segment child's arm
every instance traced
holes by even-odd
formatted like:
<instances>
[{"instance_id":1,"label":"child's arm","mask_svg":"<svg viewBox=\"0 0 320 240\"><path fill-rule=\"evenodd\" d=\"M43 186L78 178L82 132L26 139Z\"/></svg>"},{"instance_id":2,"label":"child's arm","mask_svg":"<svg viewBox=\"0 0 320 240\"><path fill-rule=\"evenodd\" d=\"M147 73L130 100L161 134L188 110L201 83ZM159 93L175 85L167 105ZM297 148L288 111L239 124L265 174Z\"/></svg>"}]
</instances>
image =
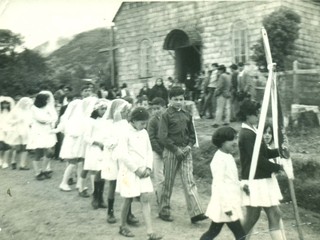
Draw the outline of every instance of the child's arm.
<instances>
[{"instance_id":1,"label":"child's arm","mask_svg":"<svg viewBox=\"0 0 320 240\"><path fill-rule=\"evenodd\" d=\"M280 165L270 162L267 156L262 156L262 152L263 148L267 148L267 147L263 141L260 147L260 150L258 158L257 168L267 169L272 172L278 172L280 169ZM239 139L239 141L242 142L240 145L248 155L247 157L250 159L252 159L253 152L254 148L256 135L252 132L248 133L248 135L242 137L244 138Z\"/></svg>"},{"instance_id":2,"label":"child's arm","mask_svg":"<svg viewBox=\"0 0 320 240\"><path fill-rule=\"evenodd\" d=\"M215 155L210 166L213 179L212 183L213 185L213 189L214 189L218 190L216 192L211 194L218 194L219 196L221 207L223 211L224 212L228 215L227 213L232 211L232 207L229 200L230 198L230 194L227 188L227 185L225 185L225 179L226 163L225 159L220 159Z\"/></svg>"},{"instance_id":3,"label":"child's arm","mask_svg":"<svg viewBox=\"0 0 320 240\"><path fill-rule=\"evenodd\" d=\"M128 135L124 135L123 133L123 135L119 137L118 147L122 150L120 151L119 152L119 158L118 158L120 162L123 162L129 170L135 173L140 177L139 175L140 173L143 174L143 170L139 169L140 166L136 160L129 155L129 147L128 149L129 142Z\"/></svg>"},{"instance_id":4,"label":"child's arm","mask_svg":"<svg viewBox=\"0 0 320 240\"><path fill-rule=\"evenodd\" d=\"M160 155L162 155L163 149L163 148L159 141L158 136L159 123L156 118L152 118L148 124L148 125L147 129L149 137L153 151L154 151Z\"/></svg>"},{"instance_id":5,"label":"child's arm","mask_svg":"<svg viewBox=\"0 0 320 240\"><path fill-rule=\"evenodd\" d=\"M145 142L146 140L147 152L147 162L146 166L148 170L149 168L151 172L153 165L153 156L151 143L149 139L148 133L146 130L145 134L146 132L146 138Z\"/></svg>"},{"instance_id":6,"label":"child's arm","mask_svg":"<svg viewBox=\"0 0 320 240\"><path fill-rule=\"evenodd\" d=\"M189 120L187 126L188 126L189 136L189 144L187 144L191 147L193 147L196 142L196 134L194 124L192 118L192 117L190 114Z\"/></svg>"}]
</instances>

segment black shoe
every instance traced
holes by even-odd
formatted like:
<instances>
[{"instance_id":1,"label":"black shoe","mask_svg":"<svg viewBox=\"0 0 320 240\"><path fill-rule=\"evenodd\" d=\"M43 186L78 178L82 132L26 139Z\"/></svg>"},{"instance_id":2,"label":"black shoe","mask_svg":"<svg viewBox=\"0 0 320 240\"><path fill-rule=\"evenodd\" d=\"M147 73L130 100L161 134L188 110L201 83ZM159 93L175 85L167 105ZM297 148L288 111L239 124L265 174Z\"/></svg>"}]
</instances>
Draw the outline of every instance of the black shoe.
<instances>
[{"instance_id":1,"label":"black shoe","mask_svg":"<svg viewBox=\"0 0 320 240\"><path fill-rule=\"evenodd\" d=\"M229 123L225 123L222 125L227 126L229 125Z\"/></svg>"},{"instance_id":2,"label":"black shoe","mask_svg":"<svg viewBox=\"0 0 320 240\"><path fill-rule=\"evenodd\" d=\"M207 219L208 217L203 214L200 214L191 218L191 223L193 224L199 221L201 221Z\"/></svg>"},{"instance_id":3,"label":"black shoe","mask_svg":"<svg viewBox=\"0 0 320 240\"><path fill-rule=\"evenodd\" d=\"M19 167L19 170L30 170L30 168L26 167Z\"/></svg>"},{"instance_id":4,"label":"black shoe","mask_svg":"<svg viewBox=\"0 0 320 240\"><path fill-rule=\"evenodd\" d=\"M93 208L94 209L98 209L99 207L98 199L94 198L91 203L91 204Z\"/></svg>"},{"instance_id":5,"label":"black shoe","mask_svg":"<svg viewBox=\"0 0 320 240\"><path fill-rule=\"evenodd\" d=\"M40 172L37 176L36 174L36 180L39 180L40 181L45 179L45 177L43 173L44 172Z\"/></svg>"},{"instance_id":6,"label":"black shoe","mask_svg":"<svg viewBox=\"0 0 320 240\"><path fill-rule=\"evenodd\" d=\"M53 177L52 176L53 171L49 170L50 171L44 171L43 174L45 178L45 179L49 179Z\"/></svg>"},{"instance_id":7,"label":"black shoe","mask_svg":"<svg viewBox=\"0 0 320 240\"><path fill-rule=\"evenodd\" d=\"M11 165L12 169L13 170L17 169L17 164L16 163L12 163Z\"/></svg>"},{"instance_id":8,"label":"black shoe","mask_svg":"<svg viewBox=\"0 0 320 240\"><path fill-rule=\"evenodd\" d=\"M75 180L74 182L73 178L69 178L67 183L69 184L67 185L71 185L75 184Z\"/></svg>"},{"instance_id":9,"label":"black shoe","mask_svg":"<svg viewBox=\"0 0 320 240\"><path fill-rule=\"evenodd\" d=\"M107 206L104 201L102 200L104 199L100 200L98 204L98 208L108 208L108 204Z\"/></svg>"},{"instance_id":10,"label":"black shoe","mask_svg":"<svg viewBox=\"0 0 320 240\"><path fill-rule=\"evenodd\" d=\"M159 218L163 220L164 221L168 222L172 222L174 219L169 215L159 214Z\"/></svg>"},{"instance_id":11,"label":"black shoe","mask_svg":"<svg viewBox=\"0 0 320 240\"><path fill-rule=\"evenodd\" d=\"M112 210L109 214L108 212L107 221L108 223L112 224L116 223L116 219Z\"/></svg>"},{"instance_id":12,"label":"black shoe","mask_svg":"<svg viewBox=\"0 0 320 240\"><path fill-rule=\"evenodd\" d=\"M91 197L90 196L87 191L87 189L85 189L81 192L79 192L79 196L85 198Z\"/></svg>"},{"instance_id":13,"label":"black shoe","mask_svg":"<svg viewBox=\"0 0 320 240\"><path fill-rule=\"evenodd\" d=\"M127 218L127 223L130 225L135 225L139 223L139 221L133 214L129 214Z\"/></svg>"},{"instance_id":14,"label":"black shoe","mask_svg":"<svg viewBox=\"0 0 320 240\"><path fill-rule=\"evenodd\" d=\"M213 124L212 127L217 128L219 127L219 124Z\"/></svg>"}]
</instances>

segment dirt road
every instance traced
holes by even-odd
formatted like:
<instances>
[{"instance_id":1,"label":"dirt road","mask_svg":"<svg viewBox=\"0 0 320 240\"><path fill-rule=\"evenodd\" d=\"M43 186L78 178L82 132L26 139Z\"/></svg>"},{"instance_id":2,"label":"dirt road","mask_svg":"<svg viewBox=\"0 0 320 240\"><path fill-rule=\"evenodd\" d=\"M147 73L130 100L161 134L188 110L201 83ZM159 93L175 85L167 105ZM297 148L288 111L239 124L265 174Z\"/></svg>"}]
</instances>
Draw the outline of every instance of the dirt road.
<instances>
[{"instance_id":1,"label":"dirt road","mask_svg":"<svg viewBox=\"0 0 320 240\"><path fill-rule=\"evenodd\" d=\"M32 170L28 171L23 171L7 169L0 169L0 240L88 240L119 240L128 239L118 234L119 222L110 226L106 221L106 210L93 210L90 204L91 199L80 198L75 190L71 192L61 192L58 188L66 164L59 161L53 161L52 165L54 172L53 178L49 180L38 181L34 179ZM179 176L177 178L172 199L172 203L174 222L170 223L164 222L157 217L157 207L154 195L152 201L152 218L155 231L161 233L166 240L197 240L209 227L210 219L197 224L192 224L188 215ZM303 226L304 240L318 240L320 233L320 215L300 208L300 214ZM283 212L284 224L286 230L287 240L298 240L294 217L291 204L282 204L281 208ZM263 212L250 240L269 240L268 228L265 214ZM136 236L131 240L141 240L146 239L145 229L139 203L133 202L133 212L139 219L141 223L138 227L132 227L132 231ZM210 140L213 130L211 126L211 120L198 120L196 124L200 142ZM210 195L210 185L198 179L197 184L203 208L206 209ZM215 239L222 240L234 239L232 235L225 225L220 235ZM115 206L115 216L119 220L120 216L121 199L117 194ZM241 124L233 125L237 129ZM9 188L11 197L7 192Z\"/></svg>"},{"instance_id":2,"label":"dirt road","mask_svg":"<svg viewBox=\"0 0 320 240\"><path fill-rule=\"evenodd\" d=\"M106 210L92 210L90 203L90 198L85 199L78 196L76 190L69 192L61 192L58 187L65 165L59 161L53 161L54 174L52 179L41 181L35 181L32 171L23 171L7 169L0 169L0 239L5 240L50 240L54 239L63 240L70 240L74 239L81 240L117 240L126 239L118 234L119 223L111 225L106 222ZM199 239L202 233L208 228L211 221L207 220L197 224L191 224L186 210L186 206L179 178L176 183L175 190L172 199L173 214L175 221L171 223L164 222L157 217L157 208L154 197L152 200L152 217L155 231L165 235L164 239L175 240ZM132 230L136 236L133 240L139 240L146 239L145 231L139 203L134 201L133 208L133 212L140 220L141 224L137 227L132 227ZM255 240L270 239L268 234L263 232L267 230L267 223L264 213L254 231L260 233L255 235L250 239ZM290 226L294 223L292 212L285 215L284 223L287 231L287 240L293 240L298 239L295 228ZM205 209L209 200L210 186L199 181L197 181L203 208ZM307 225L304 226L305 239L312 240L319 239L319 235ZM226 225L217 239L233 239L231 234ZM115 214L118 220L121 202L121 198L117 195L115 209ZM283 206L282 209L289 212L292 210L289 206ZM10 194L7 193L10 188Z\"/></svg>"}]
</instances>

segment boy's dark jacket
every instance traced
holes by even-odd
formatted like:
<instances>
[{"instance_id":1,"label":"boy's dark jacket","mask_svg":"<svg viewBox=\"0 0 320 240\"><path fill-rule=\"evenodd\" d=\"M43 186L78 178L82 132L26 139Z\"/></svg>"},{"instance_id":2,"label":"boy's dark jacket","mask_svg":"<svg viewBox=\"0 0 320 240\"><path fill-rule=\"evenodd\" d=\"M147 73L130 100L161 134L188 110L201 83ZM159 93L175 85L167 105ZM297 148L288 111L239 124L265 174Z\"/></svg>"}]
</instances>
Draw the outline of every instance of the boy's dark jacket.
<instances>
[{"instance_id":1,"label":"boy's dark jacket","mask_svg":"<svg viewBox=\"0 0 320 240\"><path fill-rule=\"evenodd\" d=\"M178 147L193 146L196 142L195 130L194 127L191 114L183 109L178 110L170 105L166 110L161 116L160 121L158 135L160 141L164 147L173 152L177 151Z\"/></svg>"},{"instance_id":2,"label":"boy's dark jacket","mask_svg":"<svg viewBox=\"0 0 320 240\"><path fill-rule=\"evenodd\" d=\"M157 114L153 116L150 120L148 124L147 130L149 135L150 143L151 141L152 150L156 152L157 154L162 155L163 150L164 148L162 144L160 142L158 136L159 126L161 113L157 113Z\"/></svg>"}]
</instances>

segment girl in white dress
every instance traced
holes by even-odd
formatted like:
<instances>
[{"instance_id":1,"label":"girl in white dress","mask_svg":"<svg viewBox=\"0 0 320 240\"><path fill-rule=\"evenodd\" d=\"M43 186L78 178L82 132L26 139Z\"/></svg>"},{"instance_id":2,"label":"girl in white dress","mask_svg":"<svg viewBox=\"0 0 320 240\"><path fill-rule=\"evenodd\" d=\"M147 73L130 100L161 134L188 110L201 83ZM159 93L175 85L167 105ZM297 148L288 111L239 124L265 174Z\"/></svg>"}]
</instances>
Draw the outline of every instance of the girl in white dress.
<instances>
[{"instance_id":1,"label":"girl in white dress","mask_svg":"<svg viewBox=\"0 0 320 240\"><path fill-rule=\"evenodd\" d=\"M104 179L101 179L101 173L103 158L103 152L105 139L108 137L108 132L106 126L106 119L103 117L108 107L108 100L104 99L99 99L95 106L95 109L91 116L87 130L86 128L84 139L86 143L85 159L84 164L84 171L89 171L92 184L93 188L93 196L92 205L94 209L101 208L107 208L106 204L104 203L103 196L105 181ZM82 190L79 189L79 195L85 198L86 189ZM81 177L81 184L83 183L85 178Z\"/></svg>"},{"instance_id":2,"label":"girl in white dress","mask_svg":"<svg viewBox=\"0 0 320 240\"><path fill-rule=\"evenodd\" d=\"M217 129L212 138L212 143L218 147L218 148L212 160L210 165L212 176L211 198L207 209L206 214L212 221L209 230L201 236L200 240L212 240L219 234L225 222L229 228L233 233L236 239L237 240L245 240L245 233L240 223L240 218L242 217L241 202L241 187L238 175L238 172L234 157L232 156L236 151L238 146L237 141L237 133L232 127L222 127Z\"/></svg>"},{"instance_id":3,"label":"girl in white dress","mask_svg":"<svg viewBox=\"0 0 320 240\"><path fill-rule=\"evenodd\" d=\"M109 181L108 198L108 205L107 222L112 224L116 222L116 219L114 215L114 203L118 172L119 165L118 161L119 155L122 150L119 145L119 140L122 136L126 136L128 130L129 124L127 119L131 108L131 104L126 101L122 99L116 99L111 101L110 105L105 115L107 121L106 126L108 133L108 138L105 143L103 157L104 161L102 170L101 174L103 178ZM132 224L138 223L138 221L132 213L130 207L128 217L128 222Z\"/></svg>"},{"instance_id":4,"label":"girl in white dress","mask_svg":"<svg viewBox=\"0 0 320 240\"><path fill-rule=\"evenodd\" d=\"M33 167L36 175L36 180L41 180L46 179L51 177L52 172L50 164L50 158L51 150L55 145L57 140L56 136L52 131L58 118L58 116L54 106L55 103L53 95L50 91L40 91L36 97L33 105L31 108L32 118L32 122L29 134L26 148L29 150L34 150L35 156L33 163ZM43 158L42 167L40 167L39 162Z\"/></svg>"},{"instance_id":5,"label":"girl in white dress","mask_svg":"<svg viewBox=\"0 0 320 240\"><path fill-rule=\"evenodd\" d=\"M8 122L10 118L12 109L13 109L14 105L14 100L10 97L4 96L0 96L0 167L1 165L4 170L4 168L8 168L9 164L8 165L9 157L11 152L11 148L9 144L7 143L8 133L9 127Z\"/></svg>"},{"instance_id":6,"label":"girl in white dress","mask_svg":"<svg viewBox=\"0 0 320 240\"><path fill-rule=\"evenodd\" d=\"M80 188L80 176L83 169L83 163L85 155L85 148L84 133L89 123L90 117L98 98L94 97L88 97L82 100L77 99L71 102L68 106L65 113L64 113L58 126L55 132L63 131L64 137L61 148L60 153L60 158L66 160L68 163L63 175L62 181L59 186L61 191L71 191L68 181L75 167L77 167L77 183L76 188Z\"/></svg>"},{"instance_id":7,"label":"girl in white dress","mask_svg":"<svg viewBox=\"0 0 320 240\"><path fill-rule=\"evenodd\" d=\"M20 159L20 165L19 170L29 170L27 162L27 156L26 145L28 141L28 136L30 128L32 121L31 107L33 104L33 100L28 97L22 97L17 103L13 109L9 122L10 126L9 129L9 133L7 139L7 143L10 144L17 154L12 160L12 166L16 165L16 159Z\"/></svg>"},{"instance_id":8,"label":"girl in white dress","mask_svg":"<svg viewBox=\"0 0 320 240\"><path fill-rule=\"evenodd\" d=\"M131 112L129 129L126 136L122 136L120 140L119 147L121 147L121 151L119 159L119 172L117 182L117 190L124 199L121 216L121 224L119 233L124 236L128 237L132 237L134 236L127 226L127 215L133 198L138 198L140 201L144 219L147 229L147 239L151 240L162 239L162 236L155 234L152 228L149 194L153 192L153 187L150 176L153 164L153 156L152 149L148 134L145 129L148 121L149 115L146 109L142 107L138 107Z\"/></svg>"}]
</instances>

